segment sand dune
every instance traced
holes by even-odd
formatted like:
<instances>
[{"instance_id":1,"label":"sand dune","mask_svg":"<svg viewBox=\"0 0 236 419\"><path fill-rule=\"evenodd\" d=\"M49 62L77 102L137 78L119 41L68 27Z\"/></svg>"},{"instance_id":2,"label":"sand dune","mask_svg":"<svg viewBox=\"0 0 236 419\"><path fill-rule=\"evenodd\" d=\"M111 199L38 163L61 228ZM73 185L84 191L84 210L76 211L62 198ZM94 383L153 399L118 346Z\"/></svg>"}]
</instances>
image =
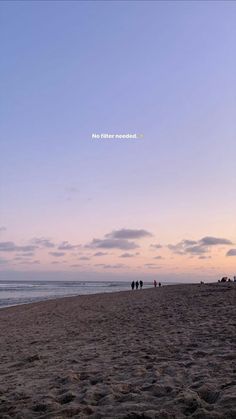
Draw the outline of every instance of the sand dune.
<instances>
[{"instance_id":1,"label":"sand dune","mask_svg":"<svg viewBox=\"0 0 236 419\"><path fill-rule=\"evenodd\" d=\"M236 419L235 332L236 287L234 283L214 285L182 285L143 290L68 298L9 308L0 310L1 349L0 384L0 418L7 418L118 418L132 419L137 418L179 419L189 417L197 419Z\"/></svg>"}]
</instances>

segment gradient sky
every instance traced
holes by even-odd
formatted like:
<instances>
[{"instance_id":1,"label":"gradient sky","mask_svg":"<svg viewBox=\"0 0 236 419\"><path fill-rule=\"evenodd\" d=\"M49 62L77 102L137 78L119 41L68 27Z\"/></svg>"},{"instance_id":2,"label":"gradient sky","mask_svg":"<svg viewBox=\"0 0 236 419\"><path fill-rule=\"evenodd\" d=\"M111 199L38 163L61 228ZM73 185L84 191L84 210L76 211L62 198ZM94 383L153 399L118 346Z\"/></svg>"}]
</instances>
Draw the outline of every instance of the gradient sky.
<instances>
[{"instance_id":1,"label":"gradient sky","mask_svg":"<svg viewBox=\"0 0 236 419\"><path fill-rule=\"evenodd\" d=\"M236 71L236 2L225 1L185 2L112 1L76 2L64 1L30 2L13 1L0 3L1 68L1 143L0 266L2 279L27 277L54 278L128 279L133 277L194 280L205 279L217 279L223 275L236 275ZM92 140L91 133L144 134L140 140Z\"/></svg>"}]
</instances>

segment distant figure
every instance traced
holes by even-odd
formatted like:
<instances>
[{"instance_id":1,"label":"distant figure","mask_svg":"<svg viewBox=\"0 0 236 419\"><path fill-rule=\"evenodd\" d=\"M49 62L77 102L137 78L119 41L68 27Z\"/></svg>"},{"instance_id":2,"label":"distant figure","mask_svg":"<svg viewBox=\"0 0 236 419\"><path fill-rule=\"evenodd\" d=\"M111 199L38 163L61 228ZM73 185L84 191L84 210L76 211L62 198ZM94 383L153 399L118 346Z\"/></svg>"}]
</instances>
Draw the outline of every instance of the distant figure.
<instances>
[{"instance_id":1,"label":"distant figure","mask_svg":"<svg viewBox=\"0 0 236 419\"><path fill-rule=\"evenodd\" d=\"M131 286L132 290L134 290L135 283L136 282L132 281Z\"/></svg>"},{"instance_id":2,"label":"distant figure","mask_svg":"<svg viewBox=\"0 0 236 419\"><path fill-rule=\"evenodd\" d=\"M231 280L232 279L228 278L228 282L231 282Z\"/></svg>"},{"instance_id":3,"label":"distant figure","mask_svg":"<svg viewBox=\"0 0 236 419\"><path fill-rule=\"evenodd\" d=\"M140 289L142 289L143 285L143 281L141 279L140 281Z\"/></svg>"},{"instance_id":4,"label":"distant figure","mask_svg":"<svg viewBox=\"0 0 236 419\"><path fill-rule=\"evenodd\" d=\"M154 285L155 289L157 286L157 282L158 281L154 280Z\"/></svg>"},{"instance_id":5,"label":"distant figure","mask_svg":"<svg viewBox=\"0 0 236 419\"><path fill-rule=\"evenodd\" d=\"M161 282L160 281L158 285L159 285L160 288L161 286Z\"/></svg>"},{"instance_id":6,"label":"distant figure","mask_svg":"<svg viewBox=\"0 0 236 419\"><path fill-rule=\"evenodd\" d=\"M199 283L202 285L205 283L202 281Z\"/></svg>"},{"instance_id":7,"label":"distant figure","mask_svg":"<svg viewBox=\"0 0 236 419\"><path fill-rule=\"evenodd\" d=\"M222 277L221 282L224 283L227 281L227 277Z\"/></svg>"},{"instance_id":8,"label":"distant figure","mask_svg":"<svg viewBox=\"0 0 236 419\"><path fill-rule=\"evenodd\" d=\"M136 284L136 289L140 288L139 287L139 281L136 281L135 286Z\"/></svg>"},{"instance_id":9,"label":"distant figure","mask_svg":"<svg viewBox=\"0 0 236 419\"><path fill-rule=\"evenodd\" d=\"M234 276L234 283L236 283L236 276Z\"/></svg>"}]
</instances>

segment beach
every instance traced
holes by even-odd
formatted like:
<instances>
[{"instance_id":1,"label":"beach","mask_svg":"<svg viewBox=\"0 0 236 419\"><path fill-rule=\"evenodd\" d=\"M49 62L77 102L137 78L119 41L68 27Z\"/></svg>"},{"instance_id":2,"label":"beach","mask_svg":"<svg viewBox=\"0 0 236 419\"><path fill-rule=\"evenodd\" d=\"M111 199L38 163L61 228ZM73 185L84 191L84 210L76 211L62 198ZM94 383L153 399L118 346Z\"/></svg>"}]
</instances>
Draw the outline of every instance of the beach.
<instances>
[{"instance_id":1,"label":"beach","mask_svg":"<svg viewBox=\"0 0 236 419\"><path fill-rule=\"evenodd\" d=\"M121 418L131 419L140 418L179 419L188 417L202 419L232 419L236 417L235 313L236 309L236 284L175 285L157 288L64 298L0 309L0 360L0 418L20 418Z\"/></svg>"}]
</instances>

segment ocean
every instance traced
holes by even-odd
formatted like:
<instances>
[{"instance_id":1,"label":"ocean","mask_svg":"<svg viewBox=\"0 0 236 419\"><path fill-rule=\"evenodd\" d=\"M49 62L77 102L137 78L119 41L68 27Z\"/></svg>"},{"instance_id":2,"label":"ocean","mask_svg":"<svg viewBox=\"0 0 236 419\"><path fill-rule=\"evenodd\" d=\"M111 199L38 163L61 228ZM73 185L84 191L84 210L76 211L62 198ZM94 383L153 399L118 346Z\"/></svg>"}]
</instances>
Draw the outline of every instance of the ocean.
<instances>
[{"instance_id":1,"label":"ocean","mask_svg":"<svg viewBox=\"0 0 236 419\"><path fill-rule=\"evenodd\" d=\"M39 301L52 299L69 296L83 295L121 291L126 290L130 290L130 282L113 282L71 281L29 281L31 280L23 281L4 281L0 280L0 308L31 303ZM151 286L151 284L146 284L146 288Z\"/></svg>"}]
</instances>

